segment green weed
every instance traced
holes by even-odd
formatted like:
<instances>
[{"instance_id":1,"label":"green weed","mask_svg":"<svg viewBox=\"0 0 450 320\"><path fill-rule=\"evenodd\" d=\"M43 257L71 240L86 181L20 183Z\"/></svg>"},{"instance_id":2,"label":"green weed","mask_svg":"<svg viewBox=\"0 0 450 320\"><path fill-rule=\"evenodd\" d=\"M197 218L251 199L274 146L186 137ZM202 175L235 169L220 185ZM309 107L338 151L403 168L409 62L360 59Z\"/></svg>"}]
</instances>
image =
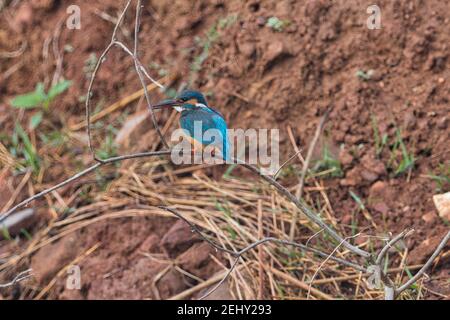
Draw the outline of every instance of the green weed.
<instances>
[{"instance_id":1,"label":"green weed","mask_svg":"<svg viewBox=\"0 0 450 320\"><path fill-rule=\"evenodd\" d=\"M34 173L38 172L40 168L40 160L38 156L35 148L26 132L19 123L16 123L15 128L11 140L12 147L10 148L10 152L15 158L23 157L23 160L19 160L19 166L24 166L32 169Z\"/></svg>"},{"instance_id":2,"label":"green weed","mask_svg":"<svg viewBox=\"0 0 450 320\"><path fill-rule=\"evenodd\" d=\"M282 32L287 25L289 25L290 22L287 20L282 20L274 16L273 16L269 18L266 23L266 26L277 32Z\"/></svg>"},{"instance_id":3,"label":"green weed","mask_svg":"<svg viewBox=\"0 0 450 320\"><path fill-rule=\"evenodd\" d=\"M378 123L376 117L372 115L371 118L371 122L374 133L375 147L377 157L379 157L387 143L388 137L386 133L381 136L378 127Z\"/></svg>"},{"instance_id":4,"label":"green weed","mask_svg":"<svg viewBox=\"0 0 450 320\"><path fill-rule=\"evenodd\" d=\"M325 145L323 151L322 158L316 162L314 166L312 171L315 173L324 173L326 176L334 178L343 176L343 172L341 164L339 160L333 157L327 145Z\"/></svg>"},{"instance_id":5,"label":"green weed","mask_svg":"<svg viewBox=\"0 0 450 320\"><path fill-rule=\"evenodd\" d=\"M16 108L25 109L30 109L39 108L43 109L39 111L30 118L29 126L30 130L36 129L43 120L43 110L44 112L48 111L50 105L53 100L59 95L68 89L71 85L71 81L67 80L64 80L54 85L46 93L45 91L43 83L38 83L34 91L18 96L11 100L11 105Z\"/></svg>"},{"instance_id":6,"label":"green weed","mask_svg":"<svg viewBox=\"0 0 450 320\"><path fill-rule=\"evenodd\" d=\"M400 175L409 170L412 170L414 166L416 160L413 154L409 152L401 136L401 129L396 129L396 135L394 143L391 149L391 156L388 163L388 167L391 167L394 172L395 177L396 176ZM397 159L399 151L401 155L401 159L398 161Z\"/></svg>"}]
</instances>

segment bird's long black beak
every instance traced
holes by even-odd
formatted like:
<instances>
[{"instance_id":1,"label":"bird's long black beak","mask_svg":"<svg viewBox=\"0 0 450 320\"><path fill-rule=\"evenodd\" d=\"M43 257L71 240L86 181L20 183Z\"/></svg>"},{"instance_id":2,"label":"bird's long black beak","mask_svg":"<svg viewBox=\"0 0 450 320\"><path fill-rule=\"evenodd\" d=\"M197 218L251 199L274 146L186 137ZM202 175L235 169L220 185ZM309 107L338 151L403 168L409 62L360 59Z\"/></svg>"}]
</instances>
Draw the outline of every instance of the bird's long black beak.
<instances>
[{"instance_id":1,"label":"bird's long black beak","mask_svg":"<svg viewBox=\"0 0 450 320\"><path fill-rule=\"evenodd\" d=\"M180 105L180 102L174 99L165 99L167 100L163 100L158 103L154 105L153 104L153 109L157 109L155 110L162 109L168 107L172 107Z\"/></svg>"}]
</instances>

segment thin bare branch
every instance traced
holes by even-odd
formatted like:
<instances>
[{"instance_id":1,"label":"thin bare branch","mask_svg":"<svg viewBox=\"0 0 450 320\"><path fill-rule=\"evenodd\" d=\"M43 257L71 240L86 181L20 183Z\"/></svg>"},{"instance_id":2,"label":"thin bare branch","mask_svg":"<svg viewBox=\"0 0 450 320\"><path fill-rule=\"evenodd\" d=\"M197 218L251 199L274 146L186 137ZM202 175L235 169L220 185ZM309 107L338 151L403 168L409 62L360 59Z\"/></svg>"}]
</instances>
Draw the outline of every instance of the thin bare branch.
<instances>
[{"instance_id":1,"label":"thin bare branch","mask_svg":"<svg viewBox=\"0 0 450 320\"><path fill-rule=\"evenodd\" d=\"M89 148L91 152L93 159L100 163L104 161L98 158L95 153L95 150L92 143L91 126L90 101L92 93L93 84L96 78L97 73L110 50L115 46L117 46L124 50L133 60L137 74L144 91L145 96L153 124L165 148L169 147L163 136L158 124L151 105L150 98L143 74L143 69L145 75L154 83L159 87L163 87L161 84L148 75L148 73L142 65L138 58L138 37L140 21L141 6L141 1L139 0L136 9L135 33L134 36L134 52L128 49L126 45L117 40L117 32L131 3L131 0L129 0L120 15L114 28L110 43L103 52L98 60L91 77L86 98L86 129L87 131Z\"/></svg>"},{"instance_id":2,"label":"thin bare branch","mask_svg":"<svg viewBox=\"0 0 450 320\"><path fill-rule=\"evenodd\" d=\"M393 246L399 241L403 239L412 232L415 231L412 229L406 229L388 242L383 248L378 255L376 260L375 264L379 265L381 264L383 259L387 253L389 249Z\"/></svg>"},{"instance_id":3,"label":"thin bare branch","mask_svg":"<svg viewBox=\"0 0 450 320\"><path fill-rule=\"evenodd\" d=\"M13 280L9 282L4 284L0 284L0 288L4 288L12 286L32 276L31 271L32 273L32 269L28 269L26 270L21 272L15 276Z\"/></svg>"},{"instance_id":4,"label":"thin bare branch","mask_svg":"<svg viewBox=\"0 0 450 320\"><path fill-rule=\"evenodd\" d=\"M273 176L275 180L277 179L278 175L283 168L285 166L293 159L298 156L301 152L301 150L298 151L284 162L275 173Z\"/></svg>"},{"instance_id":5,"label":"thin bare branch","mask_svg":"<svg viewBox=\"0 0 450 320\"><path fill-rule=\"evenodd\" d=\"M103 160L80 172L52 187L44 190L24 200L10 209L4 213L0 214L0 223L4 221L7 217L18 209L22 207L26 206L33 201L42 197L62 187L67 185L88 174L105 165L129 159L156 156L167 155L172 152L169 150L164 150L160 151L139 153L114 157Z\"/></svg>"},{"instance_id":6,"label":"thin bare branch","mask_svg":"<svg viewBox=\"0 0 450 320\"><path fill-rule=\"evenodd\" d=\"M431 265L436 257L437 257L444 248L449 240L450 240L450 231L448 231L446 235L442 240L432 255L420 270L410 279L404 284L395 290L395 296L397 296L402 292L408 288L418 280L425 272Z\"/></svg>"},{"instance_id":7,"label":"thin bare branch","mask_svg":"<svg viewBox=\"0 0 450 320\"><path fill-rule=\"evenodd\" d=\"M240 258L240 256L238 256L233 263L230 268L220 282L219 282L212 288L202 296L198 299L201 300L202 300L209 296L209 295L215 291L226 281L237 265L238 262Z\"/></svg>"},{"instance_id":8,"label":"thin bare branch","mask_svg":"<svg viewBox=\"0 0 450 320\"><path fill-rule=\"evenodd\" d=\"M302 200L297 198L284 187L271 177L263 174L258 168L254 166L242 161L238 159L234 159L237 163L257 174L277 189L280 193L286 197L298 207L306 216L310 220L319 226L331 236L345 247L352 252L365 258L371 257L370 253L355 246L346 241L333 229L329 226L319 217L310 209L304 204Z\"/></svg>"},{"instance_id":9,"label":"thin bare branch","mask_svg":"<svg viewBox=\"0 0 450 320\"><path fill-rule=\"evenodd\" d=\"M175 209L163 206L158 206L158 208L169 212L173 214L187 223L191 227L192 231L197 233L200 237L217 250L225 252L235 257L239 257L262 244L269 242L285 245L293 246L301 249L307 251L314 253L325 258L329 257L329 254L323 252L317 249L298 243L286 240L279 239L272 237L267 237L250 244L244 248L238 251L234 251L221 246L212 241L205 236L196 225L192 223L176 210ZM357 264L338 258L334 257L330 257L330 259L343 265L351 267L359 271L367 272L366 268Z\"/></svg>"},{"instance_id":10,"label":"thin bare branch","mask_svg":"<svg viewBox=\"0 0 450 320\"><path fill-rule=\"evenodd\" d=\"M309 166L312 156L313 152L318 141L321 133L328 117L330 109L328 109L322 117L316 129L315 134L312 140L308 149L306 158L303 166L301 175L296 193L296 198L301 199L303 192L304 182ZM292 242L295 236L296 226L298 216L297 212L294 212L292 218L290 228L289 238Z\"/></svg>"},{"instance_id":11,"label":"thin bare branch","mask_svg":"<svg viewBox=\"0 0 450 320\"><path fill-rule=\"evenodd\" d=\"M307 299L309 299L312 286L314 280L318 273L322 268L325 264L326 262L332 258L334 254L341 246L344 242L352 238L354 238L360 235L361 234L357 234L346 238L341 241L327 257L322 262L316 270L312 277L310 281L307 295Z\"/></svg>"}]
</instances>

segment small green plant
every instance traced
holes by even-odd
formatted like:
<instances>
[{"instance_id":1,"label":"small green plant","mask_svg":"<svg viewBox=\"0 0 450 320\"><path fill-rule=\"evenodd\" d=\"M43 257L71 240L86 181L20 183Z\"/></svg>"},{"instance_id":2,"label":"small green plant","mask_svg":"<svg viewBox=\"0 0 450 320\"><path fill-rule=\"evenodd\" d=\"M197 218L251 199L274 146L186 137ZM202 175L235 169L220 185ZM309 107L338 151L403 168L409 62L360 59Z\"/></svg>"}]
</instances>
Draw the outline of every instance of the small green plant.
<instances>
[{"instance_id":1,"label":"small green plant","mask_svg":"<svg viewBox=\"0 0 450 320\"><path fill-rule=\"evenodd\" d=\"M356 76L360 79L366 81L367 81L371 79L375 72L375 71L371 69L367 71L365 71L360 69L356 72Z\"/></svg>"},{"instance_id":2,"label":"small green plant","mask_svg":"<svg viewBox=\"0 0 450 320\"><path fill-rule=\"evenodd\" d=\"M388 137L386 133L381 136L378 127L378 123L376 117L372 115L371 118L371 122L374 133L375 147L377 157L379 157L387 143Z\"/></svg>"},{"instance_id":3,"label":"small green plant","mask_svg":"<svg viewBox=\"0 0 450 320\"><path fill-rule=\"evenodd\" d=\"M316 162L313 168L313 172L318 173L324 173L326 176L334 178L343 176L343 172L341 164L339 160L333 157L327 145L325 145L323 151L322 158Z\"/></svg>"},{"instance_id":4,"label":"small green plant","mask_svg":"<svg viewBox=\"0 0 450 320\"><path fill-rule=\"evenodd\" d=\"M48 111L50 105L53 100L59 95L68 89L71 85L71 81L67 80L64 80L52 86L46 94L43 83L38 83L34 91L18 96L11 100L11 105L16 108L27 109L42 108L43 110L38 112L30 118L29 128L33 130L39 126L42 121L43 117L43 111L45 112Z\"/></svg>"},{"instance_id":5,"label":"small green plant","mask_svg":"<svg viewBox=\"0 0 450 320\"><path fill-rule=\"evenodd\" d=\"M439 164L436 172L428 174L426 177L431 178L436 184L436 191L440 192L444 192L450 189L450 162L446 163L448 164L441 163Z\"/></svg>"},{"instance_id":6,"label":"small green plant","mask_svg":"<svg viewBox=\"0 0 450 320\"><path fill-rule=\"evenodd\" d=\"M11 140L12 146L10 152L13 156L17 158L23 156L23 160L18 162L18 166L24 166L32 169L36 174L40 168L40 160L38 156L35 148L26 132L19 123L16 123L14 132Z\"/></svg>"},{"instance_id":7,"label":"small green plant","mask_svg":"<svg viewBox=\"0 0 450 320\"><path fill-rule=\"evenodd\" d=\"M83 73L85 74L85 78L89 80L92 76L93 73L98 62L98 59L95 53L91 53L87 59L85 60L83 68Z\"/></svg>"},{"instance_id":8,"label":"small green plant","mask_svg":"<svg viewBox=\"0 0 450 320\"><path fill-rule=\"evenodd\" d=\"M395 141L391 149L391 156L387 166L393 169L395 176L400 175L409 170L412 170L414 166L416 160L413 154L409 152L405 144L401 135L401 130L397 128ZM397 160L397 156L400 150L401 157L400 161Z\"/></svg>"},{"instance_id":9,"label":"small green plant","mask_svg":"<svg viewBox=\"0 0 450 320\"><path fill-rule=\"evenodd\" d=\"M117 147L114 141L114 137L116 133L117 129L116 129L111 125L109 125L107 129L107 134L104 141L101 146L96 152L97 157L102 160L107 159L111 157L117 156Z\"/></svg>"},{"instance_id":10,"label":"small green plant","mask_svg":"<svg viewBox=\"0 0 450 320\"><path fill-rule=\"evenodd\" d=\"M46 145L53 147L59 147L65 144L69 139L68 135L64 132L63 132L56 130L49 133L39 133L39 136L42 142Z\"/></svg>"},{"instance_id":11,"label":"small green plant","mask_svg":"<svg viewBox=\"0 0 450 320\"><path fill-rule=\"evenodd\" d=\"M278 18L274 16L273 16L269 18L266 23L266 26L277 32L282 32L284 29L289 23L289 21L285 20L281 20Z\"/></svg>"},{"instance_id":12,"label":"small green plant","mask_svg":"<svg viewBox=\"0 0 450 320\"><path fill-rule=\"evenodd\" d=\"M11 105L16 108L29 109L42 107L46 110L48 110L50 104L54 98L68 89L71 85L71 81L67 80L64 80L51 87L47 93L44 90L44 83L38 83L34 91L26 94L17 96L11 101Z\"/></svg>"}]
</instances>

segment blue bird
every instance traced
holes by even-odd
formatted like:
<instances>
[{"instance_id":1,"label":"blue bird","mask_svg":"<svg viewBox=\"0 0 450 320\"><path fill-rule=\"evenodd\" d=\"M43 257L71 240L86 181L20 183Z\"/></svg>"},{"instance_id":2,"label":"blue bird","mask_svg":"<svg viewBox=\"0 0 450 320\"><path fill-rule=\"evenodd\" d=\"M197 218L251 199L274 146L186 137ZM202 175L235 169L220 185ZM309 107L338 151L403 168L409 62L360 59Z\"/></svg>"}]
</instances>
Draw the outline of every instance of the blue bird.
<instances>
[{"instance_id":1,"label":"blue bird","mask_svg":"<svg viewBox=\"0 0 450 320\"><path fill-rule=\"evenodd\" d=\"M190 138L195 150L198 143L202 146L213 144L220 153L225 161L230 160L230 146L227 131L227 125L221 113L209 106L203 94L197 91L189 90L185 90L178 95L175 99L164 100L153 106L154 109L161 109L167 107L171 107L182 113L179 121L181 127ZM211 129L215 129L218 135L211 137L205 133ZM195 129L196 122L201 124L201 137ZM214 141L216 137L218 141Z\"/></svg>"}]
</instances>

